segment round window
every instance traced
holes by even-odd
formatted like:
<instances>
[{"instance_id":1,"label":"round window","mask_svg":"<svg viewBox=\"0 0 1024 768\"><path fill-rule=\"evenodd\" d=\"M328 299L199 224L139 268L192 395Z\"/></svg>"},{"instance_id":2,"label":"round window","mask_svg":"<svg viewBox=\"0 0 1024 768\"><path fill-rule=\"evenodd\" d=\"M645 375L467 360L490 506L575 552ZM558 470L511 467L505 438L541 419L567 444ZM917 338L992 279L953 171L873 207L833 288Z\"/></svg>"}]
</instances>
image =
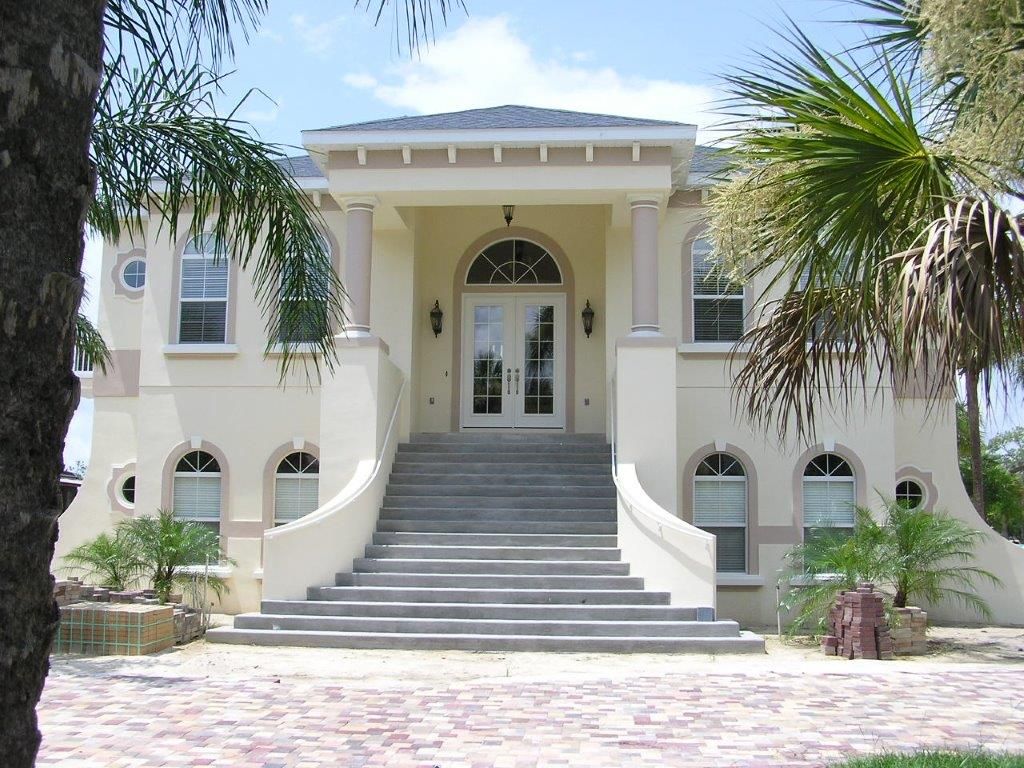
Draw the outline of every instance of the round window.
<instances>
[{"instance_id":1,"label":"round window","mask_svg":"<svg viewBox=\"0 0 1024 768\"><path fill-rule=\"evenodd\" d=\"M133 475L129 475L121 482L120 489L120 494L123 500L130 505L134 505L135 501L135 497L136 477Z\"/></svg>"},{"instance_id":2,"label":"round window","mask_svg":"<svg viewBox=\"0 0 1024 768\"><path fill-rule=\"evenodd\" d=\"M896 502L908 509L918 509L924 504L924 492L922 487L916 480L901 480L896 487Z\"/></svg>"},{"instance_id":3,"label":"round window","mask_svg":"<svg viewBox=\"0 0 1024 768\"><path fill-rule=\"evenodd\" d=\"M126 287L133 290L139 290L143 288L145 284L146 274L146 262L142 259L134 259L127 262L122 271L122 279Z\"/></svg>"}]
</instances>

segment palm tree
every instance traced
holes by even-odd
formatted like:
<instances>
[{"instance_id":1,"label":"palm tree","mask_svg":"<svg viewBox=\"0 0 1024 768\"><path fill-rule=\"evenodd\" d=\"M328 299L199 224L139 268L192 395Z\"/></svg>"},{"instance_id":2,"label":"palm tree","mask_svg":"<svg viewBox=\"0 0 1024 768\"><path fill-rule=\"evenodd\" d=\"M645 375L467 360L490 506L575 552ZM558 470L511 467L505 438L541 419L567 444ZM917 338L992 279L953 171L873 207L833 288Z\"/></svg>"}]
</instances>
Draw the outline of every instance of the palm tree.
<instances>
[{"instance_id":1,"label":"palm tree","mask_svg":"<svg viewBox=\"0 0 1024 768\"><path fill-rule=\"evenodd\" d=\"M50 568L60 509L58 482L64 437L79 398L79 384L70 366L77 330L89 332L77 315L83 288L81 269L86 224L107 238L141 231L143 208L172 237L179 227L195 234L215 206L218 213L214 234L231 244L229 256L250 270L270 328L291 331L314 325L324 331L318 360L331 367L333 356L326 330L341 314L341 287L332 273L330 290L320 303L306 301L329 259L317 233L318 213L278 163L282 148L261 142L235 114L219 115L212 97L222 76L220 66L232 53L232 35L249 36L268 7L265 0L9 0L0 4L0 81L9 84L0 90L0 390L0 585L0 753L11 768L31 767L40 741L35 714L57 621ZM389 8L410 50L430 38L437 9L443 21L463 0L360 0L381 19ZM295 361L285 354L282 371Z\"/></svg>"},{"instance_id":2,"label":"palm tree","mask_svg":"<svg viewBox=\"0 0 1024 768\"><path fill-rule=\"evenodd\" d=\"M990 0L854 0L872 12L867 43L857 49L830 56L795 28L788 36L791 54L761 53L758 66L728 76L731 140L727 180L712 199L712 229L717 248L744 278L764 277L763 314L743 339L750 352L736 379L737 398L753 421L773 424L781 434L812 435L818 407L845 410L859 397L881 394L883 385L925 384L925 396L935 404L948 397L963 374L972 427L975 505L984 512L979 406L1003 373L1016 371L1024 343L1024 218L1003 208L1004 201L1024 199L1024 104L1019 95L1024 87L1024 34L1020 4Z\"/></svg>"},{"instance_id":3,"label":"palm tree","mask_svg":"<svg viewBox=\"0 0 1024 768\"><path fill-rule=\"evenodd\" d=\"M92 540L82 543L66 555L64 559L70 570L99 585L118 591L126 590L136 583L143 568L143 564L138 556L127 543L121 531L117 531L113 536L103 532Z\"/></svg>"},{"instance_id":4,"label":"palm tree","mask_svg":"<svg viewBox=\"0 0 1024 768\"><path fill-rule=\"evenodd\" d=\"M121 522L117 529L126 549L139 561L141 575L148 579L160 600L166 602L175 586L187 585L186 567L231 562L222 555L219 534L199 522L175 519L170 510L160 510L157 515L132 518ZM219 595L227 589L222 579L214 574L208 574L208 585Z\"/></svg>"},{"instance_id":5,"label":"palm tree","mask_svg":"<svg viewBox=\"0 0 1024 768\"><path fill-rule=\"evenodd\" d=\"M857 508L853 531L823 529L789 551L782 582L791 586L782 602L784 608L796 610L791 632L807 627L823 628L829 609L840 592L854 589L862 582L870 582L888 593L892 605L899 608L906 607L909 601L922 599L933 605L946 601L958 602L987 617L991 614L988 605L973 589L978 579L997 585L1001 583L994 575L974 564L975 550L986 534L946 514L908 507L897 501L885 499L884 517L879 523L868 508Z\"/></svg>"}]
</instances>

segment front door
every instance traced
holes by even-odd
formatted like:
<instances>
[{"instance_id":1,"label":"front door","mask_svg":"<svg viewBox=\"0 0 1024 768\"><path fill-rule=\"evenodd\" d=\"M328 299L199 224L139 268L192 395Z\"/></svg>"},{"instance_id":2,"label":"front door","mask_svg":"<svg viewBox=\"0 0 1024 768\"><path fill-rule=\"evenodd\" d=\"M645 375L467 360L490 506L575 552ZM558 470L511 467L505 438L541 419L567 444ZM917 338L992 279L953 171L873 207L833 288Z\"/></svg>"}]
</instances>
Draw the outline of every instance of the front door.
<instances>
[{"instance_id":1,"label":"front door","mask_svg":"<svg viewBox=\"0 0 1024 768\"><path fill-rule=\"evenodd\" d=\"M462 427L521 428L563 428L565 424L566 363L565 358L565 296L561 294L466 294L464 298L463 314L462 413Z\"/></svg>"}]
</instances>

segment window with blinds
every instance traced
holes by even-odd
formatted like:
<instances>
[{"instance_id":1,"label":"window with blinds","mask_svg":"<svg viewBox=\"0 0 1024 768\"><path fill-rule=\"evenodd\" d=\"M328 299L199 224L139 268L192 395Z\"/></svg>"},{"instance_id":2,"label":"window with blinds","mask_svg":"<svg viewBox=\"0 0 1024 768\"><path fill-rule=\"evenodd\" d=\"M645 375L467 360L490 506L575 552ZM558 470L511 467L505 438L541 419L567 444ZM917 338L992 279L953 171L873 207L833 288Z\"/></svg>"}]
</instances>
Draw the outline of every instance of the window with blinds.
<instances>
[{"instance_id":1,"label":"window with blinds","mask_svg":"<svg viewBox=\"0 0 1024 768\"><path fill-rule=\"evenodd\" d=\"M716 536L717 571L745 573L747 565L746 551L747 533L747 480L745 470L741 462L730 454L716 453L705 458L696 469L694 480L694 525Z\"/></svg>"},{"instance_id":2,"label":"window with blinds","mask_svg":"<svg viewBox=\"0 0 1024 768\"><path fill-rule=\"evenodd\" d=\"M724 269L721 260L714 254L711 241L704 237L695 241L692 247L692 290L694 342L733 342L741 339L744 329L744 294L743 286L730 278Z\"/></svg>"},{"instance_id":3,"label":"window with blinds","mask_svg":"<svg viewBox=\"0 0 1024 768\"><path fill-rule=\"evenodd\" d=\"M295 267L284 266L281 276L280 311L278 327L278 341L282 343L316 343L329 334L330 269L331 247L326 237L321 237L322 246L327 262L323 264L319 256L309 255L306 273L307 283L299 289L293 285L290 292L286 286L296 281L291 278L296 272Z\"/></svg>"},{"instance_id":4,"label":"window with blinds","mask_svg":"<svg viewBox=\"0 0 1024 768\"><path fill-rule=\"evenodd\" d=\"M854 525L856 497L854 472L848 462L837 454L821 454L810 461L804 471L802 488L803 500L802 504L804 533L805 540L828 530L841 534L852 530Z\"/></svg>"},{"instance_id":5,"label":"window with blinds","mask_svg":"<svg viewBox=\"0 0 1024 768\"><path fill-rule=\"evenodd\" d=\"M174 473L172 510L175 518L202 523L219 533L221 510L221 471L217 460L206 451L190 451L179 460Z\"/></svg>"},{"instance_id":6,"label":"window with blinds","mask_svg":"<svg viewBox=\"0 0 1024 768\"><path fill-rule=\"evenodd\" d=\"M229 271L228 253L211 235L204 234L191 240L185 247L181 260L179 304L179 343L224 343L226 339Z\"/></svg>"},{"instance_id":7,"label":"window with blinds","mask_svg":"<svg viewBox=\"0 0 1024 768\"><path fill-rule=\"evenodd\" d=\"M318 486L319 461L307 452L295 452L284 458L278 466L275 477L274 518L275 525L281 525L303 517L318 508L319 491Z\"/></svg>"}]
</instances>

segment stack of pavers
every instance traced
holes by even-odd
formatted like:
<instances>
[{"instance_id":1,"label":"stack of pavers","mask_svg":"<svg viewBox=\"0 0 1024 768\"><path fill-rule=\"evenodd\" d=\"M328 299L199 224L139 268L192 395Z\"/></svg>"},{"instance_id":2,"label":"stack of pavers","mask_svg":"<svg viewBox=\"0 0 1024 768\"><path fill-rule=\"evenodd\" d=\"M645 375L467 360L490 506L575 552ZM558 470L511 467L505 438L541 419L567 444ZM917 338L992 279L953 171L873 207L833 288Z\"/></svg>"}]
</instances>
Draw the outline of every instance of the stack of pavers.
<instances>
[{"instance_id":1,"label":"stack of pavers","mask_svg":"<svg viewBox=\"0 0 1024 768\"><path fill-rule=\"evenodd\" d=\"M927 652L927 641L926 637L927 623L927 612L917 607L909 607L902 608L895 608L894 612L899 620L899 625L890 630L894 645L894 651L896 655L919 655Z\"/></svg>"},{"instance_id":2,"label":"stack of pavers","mask_svg":"<svg viewBox=\"0 0 1024 768\"><path fill-rule=\"evenodd\" d=\"M859 585L858 589L842 592L831 609L828 617L829 633L822 639L822 650L828 655L835 655L850 659L891 659L893 655L893 642L886 617L883 595L874 591L873 584L866 583Z\"/></svg>"}]
</instances>

